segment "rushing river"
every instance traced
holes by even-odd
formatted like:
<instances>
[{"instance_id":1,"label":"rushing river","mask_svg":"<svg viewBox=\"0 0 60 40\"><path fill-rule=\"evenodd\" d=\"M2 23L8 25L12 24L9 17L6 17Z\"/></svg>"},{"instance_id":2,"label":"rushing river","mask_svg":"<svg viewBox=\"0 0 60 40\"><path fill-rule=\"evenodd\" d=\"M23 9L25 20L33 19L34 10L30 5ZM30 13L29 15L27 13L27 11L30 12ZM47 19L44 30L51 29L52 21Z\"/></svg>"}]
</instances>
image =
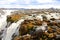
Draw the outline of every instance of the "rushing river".
<instances>
[{"instance_id":1,"label":"rushing river","mask_svg":"<svg viewBox=\"0 0 60 40\"><path fill-rule=\"evenodd\" d=\"M0 17L0 31L4 29L6 27L7 23L7 20L6 22L7 18L7 15L10 15L12 13L10 12L15 10L5 10L4 9L4 14L3 16L1 12Z\"/></svg>"},{"instance_id":2,"label":"rushing river","mask_svg":"<svg viewBox=\"0 0 60 40\"><path fill-rule=\"evenodd\" d=\"M3 39L6 34L8 28L6 28L7 24L7 20L6 22L7 18L7 15L11 15L11 12L15 10L3 10L4 12L4 14L0 13L0 40L1 40L2 37L2 40L6 40L4 39ZM9 31L9 30L8 29L8 31Z\"/></svg>"},{"instance_id":3,"label":"rushing river","mask_svg":"<svg viewBox=\"0 0 60 40\"><path fill-rule=\"evenodd\" d=\"M13 33L14 34L21 23L21 22L25 21L22 19L20 20L16 23L12 23L7 29L6 33L2 39L3 40L11 40L12 38Z\"/></svg>"},{"instance_id":4,"label":"rushing river","mask_svg":"<svg viewBox=\"0 0 60 40\"><path fill-rule=\"evenodd\" d=\"M20 19L19 21L16 22L16 23L12 23L8 28L5 27L7 26L7 21L6 21L7 20L7 15L11 15L11 12L15 10L4 10L5 14L3 15L0 14L0 38L2 38L2 39L0 39L0 40L12 40L12 36L15 33L17 35L18 34L18 29L16 29L20 27L21 22L23 22L24 21L24 19ZM51 16L53 16L53 18L59 19L60 18L60 15L56 13L56 14L53 13L53 14L50 15L48 14L48 15L45 15L49 21L50 18L52 18ZM37 17L36 18L40 18L42 21L43 19L41 15L37 15ZM46 24L44 26L42 24L41 29L45 29L44 26L46 26ZM41 28L37 28L37 30ZM59 21L60 22L60 20ZM42 14L43 15L43 14ZM57 21L57 20L56 20ZM43 27L42 26L43 26Z\"/></svg>"}]
</instances>

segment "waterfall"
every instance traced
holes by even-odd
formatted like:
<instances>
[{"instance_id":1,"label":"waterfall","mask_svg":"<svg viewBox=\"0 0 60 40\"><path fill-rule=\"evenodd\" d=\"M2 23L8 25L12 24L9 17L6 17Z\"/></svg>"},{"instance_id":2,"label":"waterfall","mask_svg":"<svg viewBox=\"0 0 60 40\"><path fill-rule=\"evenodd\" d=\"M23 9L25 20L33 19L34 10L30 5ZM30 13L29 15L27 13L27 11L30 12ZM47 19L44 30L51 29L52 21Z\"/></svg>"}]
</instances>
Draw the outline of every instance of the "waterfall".
<instances>
[{"instance_id":1,"label":"waterfall","mask_svg":"<svg viewBox=\"0 0 60 40\"><path fill-rule=\"evenodd\" d=\"M0 33L2 33L2 35L0 35L0 38L2 38L2 40L11 40L13 35L13 34L18 35L18 31L20 27L21 22L25 21L23 20L25 19L21 19L15 23L13 23L7 28L6 29L7 23L6 19L7 21L7 15L11 15L11 11L12 12L17 10L4 10L5 14L3 16L0 12ZM54 14L49 14L45 15L49 21L51 18L54 18L59 19L60 17L60 15L56 14L52 13ZM37 31L41 29L45 31L46 29L47 24L45 23L43 23L42 26L36 28L36 32ZM43 19L42 15L44 14L39 14L41 15L37 15L36 18L37 19L41 19L42 22L43 20ZM54 21L59 23L60 21L60 20L56 20ZM31 18L33 17L28 17ZM51 17L52 15L53 17ZM57 16L56 17L56 15L57 15ZM57 34L57 36L58 36L58 35ZM59 35L59 37L60 37L60 36Z\"/></svg>"},{"instance_id":2,"label":"waterfall","mask_svg":"<svg viewBox=\"0 0 60 40\"><path fill-rule=\"evenodd\" d=\"M0 16L1 14L0 19L0 34L1 32L0 36L0 40L2 38L4 33L3 33L5 30L7 24L7 20L6 22L7 18L5 14L3 16L1 12Z\"/></svg>"},{"instance_id":3,"label":"waterfall","mask_svg":"<svg viewBox=\"0 0 60 40\"><path fill-rule=\"evenodd\" d=\"M0 21L0 31L5 29L5 28L7 24L7 20L6 22L7 18L6 11L4 15L3 16L1 12Z\"/></svg>"},{"instance_id":4,"label":"waterfall","mask_svg":"<svg viewBox=\"0 0 60 40\"><path fill-rule=\"evenodd\" d=\"M6 29L7 23L6 19L7 21L7 15L11 15L11 12L12 10L3 10L4 12L4 16L1 12L0 15L0 34L1 32L0 37L1 39L6 33L5 34L7 27ZM15 10L13 10L13 11L14 11Z\"/></svg>"},{"instance_id":5,"label":"waterfall","mask_svg":"<svg viewBox=\"0 0 60 40\"><path fill-rule=\"evenodd\" d=\"M12 35L16 32L16 30L19 26L21 23L22 21L23 23L24 19L19 20L17 23L12 23L7 29L6 33L2 39L3 40L11 40L12 39Z\"/></svg>"},{"instance_id":6,"label":"waterfall","mask_svg":"<svg viewBox=\"0 0 60 40\"><path fill-rule=\"evenodd\" d=\"M5 28L7 24L6 17L4 17L0 19L0 31L4 29Z\"/></svg>"},{"instance_id":7,"label":"waterfall","mask_svg":"<svg viewBox=\"0 0 60 40\"><path fill-rule=\"evenodd\" d=\"M1 14L0 19L0 31L4 29L5 29L5 28L7 24L7 20L6 22L7 18L7 15L10 15L12 10L11 11L7 10L4 10L5 14L3 16L1 12L0 16Z\"/></svg>"}]
</instances>

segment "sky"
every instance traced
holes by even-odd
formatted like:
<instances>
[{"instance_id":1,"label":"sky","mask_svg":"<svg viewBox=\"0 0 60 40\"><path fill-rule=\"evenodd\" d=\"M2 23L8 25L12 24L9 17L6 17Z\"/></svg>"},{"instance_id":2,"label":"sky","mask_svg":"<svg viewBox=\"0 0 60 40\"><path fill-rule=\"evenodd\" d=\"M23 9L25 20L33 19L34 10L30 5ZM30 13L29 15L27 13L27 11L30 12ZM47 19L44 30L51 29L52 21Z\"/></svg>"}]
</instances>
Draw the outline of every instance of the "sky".
<instances>
[{"instance_id":1,"label":"sky","mask_svg":"<svg viewBox=\"0 0 60 40\"><path fill-rule=\"evenodd\" d=\"M37 8L35 9L42 8L53 8L51 7L56 8L60 8L60 0L0 0L0 8Z\"/></svg>"}]
</instances>

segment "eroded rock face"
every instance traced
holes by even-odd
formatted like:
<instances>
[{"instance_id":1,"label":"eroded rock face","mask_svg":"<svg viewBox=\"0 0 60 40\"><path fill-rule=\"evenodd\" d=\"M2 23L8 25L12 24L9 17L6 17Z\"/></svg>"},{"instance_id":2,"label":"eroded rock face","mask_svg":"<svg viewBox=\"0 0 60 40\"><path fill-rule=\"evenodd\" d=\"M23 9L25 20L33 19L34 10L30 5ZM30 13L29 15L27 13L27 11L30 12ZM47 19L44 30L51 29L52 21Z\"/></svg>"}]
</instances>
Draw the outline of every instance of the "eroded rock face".
<instances>
[{"instance_id":1,"label":"eroded rock face","mask_svg":"<svg viewBox=\"0 0 60 40\"><path fill-rule=\"evenodd\" d=\"M5 39L2 40L57 40L57 39L60 39L60 19L59 18L60 18L60 14L58 14L56 13L54 14L54 13L50 13L48 14L48 13L47 14L43 12L43 14L32 14L30 15L30 14L21 14L21 12L19 13L18 12L15 12L16 14L8 15L8 14L11 14L8 12L6 13L6 15L4 16L3 20L2 21L5 20L3 23L2 22L0 22L0 25L3 25L4 27L6 27L6 30L2 26L0 26L0 28L2 28L0 29L1 30L1 29L4 29L3 31L0 32L1 33L1 36L0 37L2 38L3 37L5 36ZM21 21L18 20L24 19L24 21L22 20L24 22L20 23ZM13 23L16 23L16 24L12 25ZM5 18L5 16L7 16L7 17ZM7 18L7 21L5 19ZM20 24L19 26L18 24ZM3 34L4 36L2 36ZM6 22L6 24L5 23ZM9 23L7 24L7 23ZM8 25L6 26L6 25ZM19 31L17 32L17 31ZM24 12L23 12L24 13ZM38 12L37 13L38 13ZM7 14L8 13L8 14ZM8 16L7 16L8 15ZM3 17L3 16L2 16ZM5 19L4 19L5 18ZM0 20L1 20L1 19ZM12 26L11 25L12 25ZM5 31L4 30L5 30ZM8 38L8 39L7 39Z\"/></svg>"},{"instance_id":2,"label":"eroded rock face","mask_svg":"<svg viewBox=\"0 0 60 40\"><path fill-rule=\"evenodd\" d=\"M35 18L36 17L36 15L33 19L31 15L31 18L29 15L29 17L27 16L23 18L25 20L21 23L22 24L18 26L20 26L19 31L19 35L12 39L15 40L42 40L40 39L45 40L43 39L50 40L48 39L52 40L54 39L55 40L57 39L55 38L60 38L56 35L60 35L60 30L59 32L60 28L59 30L60 23L55 20L60 20L58 19L54 19L56 18L49 16L52 17L47 19L48 16L44 15L46 16L42 16L44 17L40 16L43 18L43 20L39 19L40 15L39 17ZM14 23L15 21L15 23L22 17L21 14L15 14L8 16L8 22ZM31 19L28 18L30 17ZM24 14L23 16L25 16ZM43 15L43 14L42 13L42 15ZM26 19L26 17L27 17L27 18ZM38 19L37 20L37 18L38 18ZM55 21L56 21L56 22L55 23ZM19 22L18 21L18 23L19 23ZM54 27L53 28L53 26L54 26ZM27 34L28 34L28 35L27 36Z\"/></svg>"},{"instance_id":3,"label":"eroded rock face","mask_svg":"<svg viewBox=\"0 0 60 40\"><path fill-rule=\"evenodd\" d=\"M15 37L14 40L31 40L31 35L27 34L26 35L20 36Z\"/></svg>"},{"instance_id":4,"label":"eroded rock face","mask_svg":"<svg viewBox=\"0 0 60 40\"><path fill-rule=\"evenodd\" d=\"M21 24L20 31L22 35L28 33L33 30L34 27L37 26L42 25L41 22L42 21L36 20L26 20ZM24 31L24 32L23 33L23 31Z\"/></svg>"},{"instance_id":5,"label":"eroded rock face","mask_svg":"<svg viewBox=\"0 0 60 40\"><path fill-rule=\"evenodd\" d=\"M7 21L10 22L16 22L24 15L22 14L12 14L14 15L7 16Z\"/></svg>"},{"instance_id":6,"label":"eroded rock face","mask_svg":"<svg viewBox=\"0 0 60 40\"><path fill-rule=\"evenodd\" d=\"M53 40L53 39L56 40L58 36L57 36L59 34L60 35L60 29L57 24L60 24L55 22L52 22L48 20L44 20L45 21L37 20L37 19L30 20L30 19L29 20L25 20L21 23L20 29L19 29L19 35L20 37L18 37L15 40L37 40L37 39L40 40L40 39L46 39L46 40L49 40L50 39L50 40ZM28 33L30 35L30 38L27 38L27 37L22 37L23 36L26 35L27 36ZM55 28L53 26L57 26ZM21 39L21 38L23 38ZM54 20L55 21L55 20ZM21 37L21 38L20 37Z\"/></svg>"}]
</instances>

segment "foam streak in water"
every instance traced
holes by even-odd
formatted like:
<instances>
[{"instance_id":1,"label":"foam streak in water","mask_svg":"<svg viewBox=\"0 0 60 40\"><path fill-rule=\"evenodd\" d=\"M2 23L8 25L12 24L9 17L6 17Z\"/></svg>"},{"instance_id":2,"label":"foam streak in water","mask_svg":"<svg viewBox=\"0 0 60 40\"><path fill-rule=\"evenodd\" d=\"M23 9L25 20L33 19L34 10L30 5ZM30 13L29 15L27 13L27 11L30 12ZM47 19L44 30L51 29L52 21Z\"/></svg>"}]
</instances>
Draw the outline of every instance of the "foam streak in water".
<instances>
[{"instance_id":1,"label":"foam streak in water","mask_svg":"<svg viewBox=\"0 0 60 40\"><path fill-rule=\"evenodd\" d=\"M21 20L20 20L16 23L12 23L9 28L7 28L6 36L3 38L1 39L4 40L11 40L12 38L12 36L15 32L17 28L18 26L19 28L19 26L23 20L22 18Z\"/></svg>"}]
</instances>

